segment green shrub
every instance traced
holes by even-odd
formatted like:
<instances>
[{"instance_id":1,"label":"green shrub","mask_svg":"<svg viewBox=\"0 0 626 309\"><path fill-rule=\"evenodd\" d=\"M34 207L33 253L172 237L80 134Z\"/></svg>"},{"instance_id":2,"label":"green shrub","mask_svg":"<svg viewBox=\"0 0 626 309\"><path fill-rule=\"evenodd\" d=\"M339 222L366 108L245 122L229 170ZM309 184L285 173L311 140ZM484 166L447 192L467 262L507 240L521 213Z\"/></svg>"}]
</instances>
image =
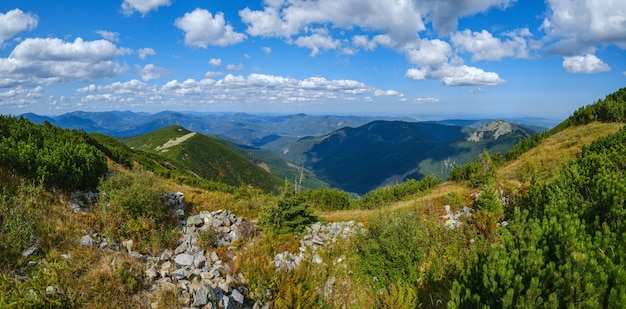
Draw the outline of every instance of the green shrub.
<instances>
[{"instance_id":1,"label":"green shrub","mask_svg":"<svg viewBox=\"0 0 626 309\"><path fill-rule=\"evenodd\" d=\"M265 205L259 214L258 221L261 226L270 231L281 234L288 233L295 233L303 231L306 226L316 221L316 217L312 215L313 209L302 195L298 195L288 190L277 202Z\"/></svg>"},{"instance_id":2,"label":"green shrub","mask_svg":"<svg viewBox=\"0 0 626 309\"><path fill-rule=\"evenodd\" d=\"M424 193L441 183L441 180L433 176L429 175L420 181L410 179L404 182L387 187L382 188L371 191L362 196L360 199L352 200L350 206L353 209L375 209L383 207L391 203L402 200L404 198L418 194Z\"/></svg>"},{"instance_id":3,"label":"green shrub","mask_svg":"<svg viewBox=\"0 0 626 309\"><path fill-rule=\"evenodd\" d=\"M106 158L103 153L90 144L90 140L86 133L74 130L61 129L50 124L36 125L24 118L19 118L0 116L0 165L15 170L22 175L31 178L42 179L46 185L70 191L80 189L94 189L98 184L100 178L107 172Z\"/></svg>"},{"instance_id":4,"label":"green shrub","mask_svg":"<svg viewBox=\"0 0 626 309\"><path fill-rule=\"evenodd\" d=\"M100 201L95 210L102 231L109 237L116 241L130 239L147 249L158 249L174 244L177 237L172 215L165 202L164 197L165 191L163 181L147 171L137 171L131 174L117 173L102 181L98 188L100 192Z\"/></svg>"},{"instance_id":5,"label":"green shrub","mask_svg":"<svg viewBox=\"0 0 626 309\"><path fill-rule=\"evenodd\" d=\"M473 235L470 230L462 228L453 230L443 227L442 223L431 217L427 217L412 211L400 211L391 213L380 213L370 220L370 225L367 231L357 235L353 242L357 256L352 265L356 278L361 282L371 286L373 291L389 289L393 284L397 290L386 290L388 296L401 293L409 293L412 286L417 289L417 298L421 300L429 300L446 302L449 296L448 292L454 280L464 266L465 258L469 251L469 240Z\"/></svg>"}]
</instances>

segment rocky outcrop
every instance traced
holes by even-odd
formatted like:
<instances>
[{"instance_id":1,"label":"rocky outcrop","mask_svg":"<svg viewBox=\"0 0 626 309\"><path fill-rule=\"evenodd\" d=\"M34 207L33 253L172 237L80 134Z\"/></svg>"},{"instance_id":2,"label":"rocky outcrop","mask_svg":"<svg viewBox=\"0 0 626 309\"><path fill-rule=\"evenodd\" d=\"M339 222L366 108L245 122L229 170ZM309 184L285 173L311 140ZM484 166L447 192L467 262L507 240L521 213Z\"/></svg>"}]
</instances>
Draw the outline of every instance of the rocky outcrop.
<instances>
[{"instance_id":1,"label":"rocky outcrop","mask_svg":"<svg viewBox=\"0 0 626 309\"><path fill-rule=\"evenodd\" d=\"M323 225L319 222L313 224L306 228L305 234L301 237L299 251L298 253L292 253L287 251L277 254L273 260L274 266L278 269L284 269L288 271L292 270L298 267L305 259L309 259L313 264L320 264L324 262L320 256L316 252L319 248L331 245L337 242L340 238L344 239L354 234L363 228L362 223L355 223L353 220L348 222L334 222ZM337 261L342 262L343 258Z\"/></svg>"},{"instance_id":2,"label":"rocky outcrop","mask_svg":"<svg viewBox=\"0 0 626 309\"><path fill-rule=\"evenodd\" d=\"M471 217L474 211L472 209L465 206L458 212L451 211L450 205L445 205L444 207L446 214L441 217L445 220L443 225L448 228L453 230L459 227L462 223L462 217Z\"/></svg>"}]
</instances>

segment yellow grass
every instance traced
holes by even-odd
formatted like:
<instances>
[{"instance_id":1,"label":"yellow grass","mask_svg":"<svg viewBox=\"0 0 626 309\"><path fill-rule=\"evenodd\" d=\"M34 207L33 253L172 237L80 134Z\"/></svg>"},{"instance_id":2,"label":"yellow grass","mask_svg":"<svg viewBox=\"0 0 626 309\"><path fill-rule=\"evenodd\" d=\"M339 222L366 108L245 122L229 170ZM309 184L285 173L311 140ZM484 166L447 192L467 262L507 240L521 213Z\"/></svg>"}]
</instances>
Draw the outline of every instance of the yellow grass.
<instances>
[{"instance_id":1,"label":"yellow grass","mask_svg":"<svg viewBox=\"0 0 626 309\"><path fill-rule=\"evenodd\" d=\"M568 128L546 139L536 147L523 154L516 160L508 163L499 169L498 176L499 183L508 183L515 186L523 185L528 183L533 175L538 177L541 180L548 180L552 178L562 166L576 159L581 155L583 146L588 145L595 140L608 135L617 131L625 125L622 123L592 123L587 125Z\"/></svg>"},{"instance_id":2,"label":"yellow grass","mask_svg":"<svg viewBox=\"0 0 626 309\"><path fill-rule=\"evenodd\" d=\"M394 211L402 209L415 208L416 211L431 214L439 213L443 214L444 204L439 198L454 192L461 192L465 196L469 195L469 189L458 183L451 182L447 182L438 186L425 195L397 202L380 209L367 210L361 209L333 211L316 211L315 215L320 217L329 222L352 221L362 222L367 227L371 216L384 211L385 212Z\"/></svg>"}]
</instances>

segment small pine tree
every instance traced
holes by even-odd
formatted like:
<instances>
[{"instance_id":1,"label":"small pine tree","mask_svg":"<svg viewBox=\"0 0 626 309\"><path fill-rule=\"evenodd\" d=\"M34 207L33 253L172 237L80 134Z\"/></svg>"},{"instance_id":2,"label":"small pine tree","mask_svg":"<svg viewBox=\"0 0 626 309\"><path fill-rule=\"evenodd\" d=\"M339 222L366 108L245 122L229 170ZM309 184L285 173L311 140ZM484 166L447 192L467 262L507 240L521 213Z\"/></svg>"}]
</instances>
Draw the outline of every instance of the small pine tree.
<instances>
[{"instance_id":1,"label":"small pine tree","mask_svg":"<svg viewBox=\"0 0 626 309\"><path fill-rule=\"evenodd\" d=\"M280 234L287 233L301 232L308 225L316 221L316 217L312 215L314 209L306 202L306 198L302 195L295 194L292 190L287 189L280 200L275 204L265 205L259 214L259 223L265 228L269 230Z\"/></svg>"}]
</instances>

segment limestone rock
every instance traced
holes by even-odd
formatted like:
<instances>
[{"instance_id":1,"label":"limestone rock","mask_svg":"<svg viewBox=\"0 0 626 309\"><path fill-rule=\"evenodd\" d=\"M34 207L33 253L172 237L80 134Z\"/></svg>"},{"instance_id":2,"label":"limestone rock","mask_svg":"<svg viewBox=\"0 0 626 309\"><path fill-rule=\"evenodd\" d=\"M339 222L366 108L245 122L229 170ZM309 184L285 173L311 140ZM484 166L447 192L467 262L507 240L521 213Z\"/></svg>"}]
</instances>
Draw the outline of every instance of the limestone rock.
<instances>
[{"instance_id":1,"label":"limestone rock","mask_svg":"<svg viewBox=\"0 0 626 309\"><path fill-rule=\"evenodd\" d=\"M89 235L84 235L86 236L81 237L79 241L80 245L83 246L87 247L91 247L96 245L96 241Z\"/></svg>"}]
</instances>

